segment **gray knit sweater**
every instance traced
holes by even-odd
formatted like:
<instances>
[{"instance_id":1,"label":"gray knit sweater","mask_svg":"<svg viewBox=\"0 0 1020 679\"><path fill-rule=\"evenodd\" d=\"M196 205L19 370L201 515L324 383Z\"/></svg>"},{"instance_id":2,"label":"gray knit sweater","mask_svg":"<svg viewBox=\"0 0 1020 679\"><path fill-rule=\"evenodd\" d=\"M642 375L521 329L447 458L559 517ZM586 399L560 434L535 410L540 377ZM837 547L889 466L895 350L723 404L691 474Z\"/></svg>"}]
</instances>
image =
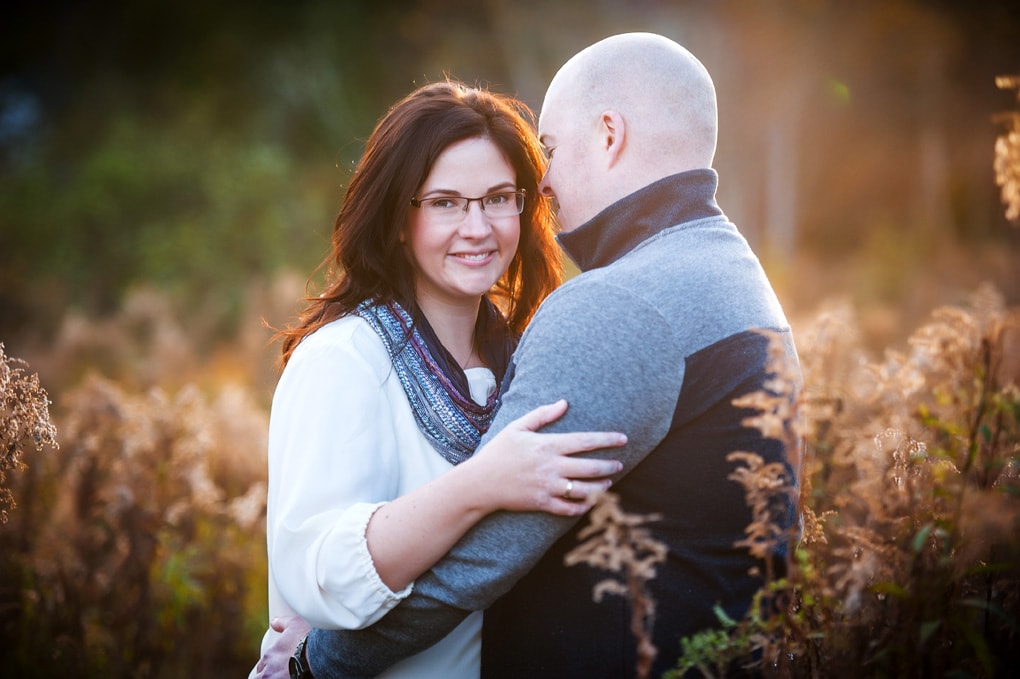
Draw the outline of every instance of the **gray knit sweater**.
<instances>
[{"instance_id":1,"label":"gray knit sweater","mask_svg":"<svg viewBox=\"0 0 1020 679\"><path fill-rule=\"evenodd\" d=\"M796 357L788 322L755 255L715 202L716 173L700 169L664 179L612 205L587 224L560 236L561 245L584 272L559 288L543 304L522 339L506 377L501 408L487 438L538 405L566 397L570 411L548 431L614 430L628 434L627 447L595 454L624 460L624 470L614 488L627 512L662 514L662 520L649 525L654 537L666 544L670 554L650 586L659 606L653 639L659 648L654 677L676 662L679 638L713 624L712 606L720 603L732 616L741 617L761 582L747 574L755 564L745 549L735 547L750 519L742 488L726 478L734 467L724 459L733 450L756 451L769 461L785 461L783 446L742 425L747 413L732 406L732 398L761 388L768 375L766 341L757 329L780 331L790 355ZM487 609L483 631L483 677L618 677L633 674L635 654L626 601L616 596L598 605L591 600L592 586L609 575L586 566L565 567L562 556L577 543L576 534L587 522L541 513L496 513L477 524L438 565L417 580L413 594L372 627L359 631L312 632L307 649L316 677L368 677L439 640L472 610Z\"/></svg>"}]
</instances>

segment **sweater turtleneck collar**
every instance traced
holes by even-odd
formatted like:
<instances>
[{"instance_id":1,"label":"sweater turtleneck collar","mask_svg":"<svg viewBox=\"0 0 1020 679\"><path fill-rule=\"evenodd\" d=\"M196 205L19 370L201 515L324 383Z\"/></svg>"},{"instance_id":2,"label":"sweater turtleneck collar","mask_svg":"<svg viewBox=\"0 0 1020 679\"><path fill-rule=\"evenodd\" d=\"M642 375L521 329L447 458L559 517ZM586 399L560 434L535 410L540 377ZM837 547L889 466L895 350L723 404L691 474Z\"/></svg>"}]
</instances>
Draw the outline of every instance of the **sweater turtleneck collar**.
<instances>
[{"instance_id":1,"label":"sweater turtleneck collar","mask_svg":"<svg viewBox=\"0 0 1020 679\"><path fill-rule=\"evenodd\" d=\"M681 173L661 179L629 195L607 207L592 219L572 231L560 233L557 238L563 250L584 271L608 265L625 255L642 242L666 228L683 223L724 214L714 199L719 178L715 170L706 168Z\"/></svg>"}]
</instances>

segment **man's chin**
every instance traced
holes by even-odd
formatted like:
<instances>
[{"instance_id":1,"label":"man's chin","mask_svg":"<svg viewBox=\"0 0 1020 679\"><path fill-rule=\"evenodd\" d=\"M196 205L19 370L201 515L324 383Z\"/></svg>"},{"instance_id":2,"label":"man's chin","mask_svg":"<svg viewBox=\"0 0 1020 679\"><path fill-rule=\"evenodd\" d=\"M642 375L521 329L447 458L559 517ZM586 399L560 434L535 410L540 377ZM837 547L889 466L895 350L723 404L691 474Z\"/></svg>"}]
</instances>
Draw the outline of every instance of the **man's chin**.
<instances>
[{"instance_id":1,"label":"man's chin","mask_svg":"<svg viewBox=\"0 0 1020 679\"><path fill-rule=\"evenodd\" d=\"M557 218L557 222L559 229L559 233L568 233L576 229L580 224L568 220L564 220L560 218Z\"/></svg>"}]
</instances>

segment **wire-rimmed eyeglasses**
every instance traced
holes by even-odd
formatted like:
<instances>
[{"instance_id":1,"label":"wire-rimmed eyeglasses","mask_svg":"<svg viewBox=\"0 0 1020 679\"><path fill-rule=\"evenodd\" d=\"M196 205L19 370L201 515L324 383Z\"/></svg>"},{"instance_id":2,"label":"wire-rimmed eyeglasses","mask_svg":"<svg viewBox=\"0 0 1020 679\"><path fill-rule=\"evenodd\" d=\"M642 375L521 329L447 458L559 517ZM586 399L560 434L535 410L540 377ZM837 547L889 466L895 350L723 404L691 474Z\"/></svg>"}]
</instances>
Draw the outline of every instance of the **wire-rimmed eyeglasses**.
<instances>
[{"instance_id":1,"label":"wire-rimmed eyeglasses","mask_svg":"<svg viewBox=\"0 0 1020 679\"><path fill-rule=\"evenodd\" d=\"M424 218L436 223L450 223L462 221L467 213L471 202L478 201L483 212L488 216L494 218L512 217L522 213L525 201L526 192L523 188L515 191L502 191L475 198L445 195L433 196L423 199L411 197L410 203L413 207L422 209Z\"/></svg>"}]
</instances>

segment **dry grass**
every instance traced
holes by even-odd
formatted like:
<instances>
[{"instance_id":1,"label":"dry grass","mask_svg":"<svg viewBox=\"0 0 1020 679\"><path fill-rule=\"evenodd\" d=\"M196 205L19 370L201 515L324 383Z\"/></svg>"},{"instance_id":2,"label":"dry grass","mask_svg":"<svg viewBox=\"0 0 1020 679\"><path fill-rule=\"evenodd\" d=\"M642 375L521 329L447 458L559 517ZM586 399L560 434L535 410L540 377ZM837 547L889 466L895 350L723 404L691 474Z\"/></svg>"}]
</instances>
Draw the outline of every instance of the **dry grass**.
<instances>
[{"instance_id":1,"label":"dry grass","mask_svg":"<svg viewBox=\"0 0 1020 679\"><path fill-rule=\"evenodd\" d=\"M645 584L656 576L656 565L664 561L668 554L665 545L653 539L644 524L658 520L660 515L633 515L622 512L616 494L604 492L588 516L589 523L578 533L578 539L585 541L565 556L565 564L569 566L582 563L617 574L621 579L609 577L596 584L593 595L595 601L599 603L606 594L613 594L628 597L631 608L631 630L637 642L637 661L636 676L642 679L647 677L658 650L650 640L655 618L655 602L648 592Z\"/></svg>"},{"instance_id":2,"label":"dry grass","mask_svg":"<svg viewBox=\"0 0 1020 679\"><path fill-rule=\"evenodd\" d=\"M941 307L911 336L907 352L888 351L876 361L862 348L852 308L840 305L823 311L797 332L805 386L797 400L782 387L787 368L777 363L769 391L744 398L740 404L760 411L747 423L794 446L801 437L806 445L799 501L804 528L787 536L770 512L774 499L792 491L780 470L749 453L733 453L730 459L741 464L730 478L744 486L754 517L741 544L761 558L773 553L782 540L799 546L788 556L786 577L764 573L765 584L744 621L728 620L720 614L720 627L684 640L677 676L687 671L717 677L738 666L772 676L834 677L849 676L1008 676L1020 658L1020 310L1006 308L996 290L986 287L977 291L967 307ZM640 596L636 608L649 606Z\"/></svg>"},{"instance_id":3,"label":"dry grass","mask_svg":"<svg viewBox=\"0 0 1020 679\"><path fill-rule=\"evenodd\" d=\"M46 446L56 447L56 428L50 420L48 393L41 387L37 373L28 375L25 371L27 365L24 361L6 355L3 343L0 343L0 525L8 522L7 509L16 508L15 498L7 484L8 472L22 471L25 467L23 460L26 448L32 447L39 452Z\"/></svg>"},{"instance_id":4,"label":"dry grass","mask_svg":"<svg viewBox=\"0 0 1020 679\"><path fill-rule=\"evenodd\" d=\"M20 505L0 532L0 608L4 611L0 640L0 676L61 677L123 676L158 677L240 675L253 664L266 619L265 498L266 413L244 386L223 384L208 396L192 384L169 394L157 388L134 392L93 374L58 399L62 447L52 455L34 458L12 486Z\"/></svg>"},{"instance_id":5,"label":"dry grass","mask_svg":"<svg viewBox=\"0 0 1020 679\"><path fill-rule=\"evenodd\" d=\"M0 676L241 676L252 666L266 618L264 523L266 422L274 359L256 312L228 350L208 349L204 332L159 294L141 290L112 320L68 319L50 353L35 357L58 386L51 423L48 396L23 362L2 355L3 455L0 482L9 521L0 527ZM762 672L795 676L866 676L1001 675L1020 660L1020 545L1020 315L992 288L980 288L967 305L938 308L912 333L904 348L875 356L866 327L849 303L829 304L795 327L806 382L794 409L788 409L780 365L769 395L752 396L759 426L772 436L804 438L803 481L799 498L805 525L782 578L763 572L768 583L746 620L720 622L720 628L684 641L691 665L718 674L732 662L758 662ZM573 559L602 566L610 572L597 593L629 596L644 670L657 651L646 643L656 607L645 588L662 556L649 517L627 517L607 494ZM771 494L789 492L773 469L736 450L734 480L744 486L755 514L743 546L766 554L782 537L769 513ZM301 286L287 280L252 291L251 309L278 309L266 315L277 325Z\"/></svg>"},{"instance_id":6,"label":"dry grass","mask_svg":"<svg viewBox=\"0 0 1020 679\"><path fill-rule=\"evenodd\" d=\"M994 167L996 182L1000 189L1007 219L1020 226L1020 110L1002 114L1000 118L1007 128L996 140ZM1016 90L1018 103L1020 100L1020 75L1015 76L1001 76L996 79L996 83L999 88Z\"/></svg>"}]
</instances>

